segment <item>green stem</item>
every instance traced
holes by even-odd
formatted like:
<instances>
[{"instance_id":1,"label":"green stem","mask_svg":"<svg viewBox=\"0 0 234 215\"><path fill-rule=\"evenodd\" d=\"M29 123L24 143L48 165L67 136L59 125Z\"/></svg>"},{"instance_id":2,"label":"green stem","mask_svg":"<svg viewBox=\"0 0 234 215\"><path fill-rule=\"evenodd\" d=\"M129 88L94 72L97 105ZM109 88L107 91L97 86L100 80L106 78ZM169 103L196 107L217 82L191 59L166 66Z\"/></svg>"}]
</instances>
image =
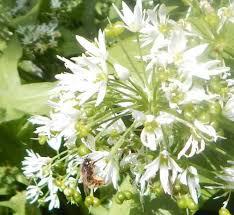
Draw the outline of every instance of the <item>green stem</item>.
<instances>
[{"instance_id":1,"label":"green stem","mask_svg":"<svg viewBox=\"0 0 234 215\"><path fill-rule=\"evenodd\" d=\"M111 150L111 154L114 155L119 148L121 147L124 142L125 138L129 133L130 132L131 132L135 125L134 121L131 126L127 129L118 141L112 148Z\"/></svg>"},{"instance_id":2,"label":"green stem","mask_svg":"<svg viewBox=\"0 0 234 215\"><path fill-rule=\"evenodd\" d=\"M122 50L126 56L130 64L135 72L135 73L138 77L141 82L142 82L142 83L144 87L144 82L142 77L141 77L140 73L132 61L132 60L128 54L121 41L119 42L120 44L120 46Z\"/></svg>"}]
</instances>

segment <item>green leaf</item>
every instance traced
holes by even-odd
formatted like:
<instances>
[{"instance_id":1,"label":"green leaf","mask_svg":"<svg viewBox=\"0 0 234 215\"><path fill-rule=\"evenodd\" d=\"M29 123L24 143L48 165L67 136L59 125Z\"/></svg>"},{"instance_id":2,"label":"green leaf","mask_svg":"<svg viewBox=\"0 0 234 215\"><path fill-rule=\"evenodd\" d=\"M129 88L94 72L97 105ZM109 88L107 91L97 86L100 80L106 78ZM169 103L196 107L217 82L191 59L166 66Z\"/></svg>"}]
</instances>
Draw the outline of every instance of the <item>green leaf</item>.
<instances>
[{"instance_id":1,"label":"green leaf","mask_svg":"<svg viewBox=\"0 0 234 215\"><path fill-rule=\"evenodd\" d=\"M24 190L23 192L19 192L14 196L9 199L11 200L6 201L2 201L0 202L0 206L9 208L13 210L13 215L39 215L41 214L39 209L34 206L31 206L27 205L26 198Z\"/></svg>"},{"instance_id":2,"label":"green leaf","mask_svg":"<svg viewBox=\"0 0 234 215\"><path fill-rule=\"evenodd\" d=\"M0 206L11 208L14 212L13 214L16 215L26 215L25 204L26 204L25 193L26 192L19 192L8 201L4 201L0 202Z\"/></svg>"},{"instance_id":3,"label":"green leaf","mask_svg":"<svg viewBox=\"0 0 234 215\"><path fill-rule=\"evenodd\" d=\"M14 89L6 91L1 97L0 103L0 107L6 111L2 116L0 119L0 122L13 120L21 117L25 114L47 114L49 110L47 103L48 97L48 91L53 88L54 84L55 83L50 83L44 82L46 83L38 83L30 84L19 86Z\"/></svg>"},{"instance_id":4,"label":"green leaf","mask_svg":"<svg viewBox=\"0 0 234 215\"><path fill-rule=\"evenodd\" d=\"M48 107L47 103L48 97L48 91L54 87L54 83L46 83L48 82L40 83L35 83L31 84L21 85L19 75L17 69L18 60L19 60L22 54L22 49L17 39L13 38L9 43L8 47L0 58L0 123L6 121L17 119L21 117L25 114L48 114Z\"/></svg>"},{"instance_id":5,"label":"green leaf","mask_svg":"<svg viewBox=\"0 0 234 215\"><path fill-rule=\"evenodd\" d=\"M0 89L5 91L8 90L16 88L14 87L20 85L20 80L19 75L17 69L17 63L20 58L22 55L22 49L19 42L14 38L9 44L7 48L4 52L2 56L0 58ZM2 93L5 93L0 91L0 97Z\"/></svg>"},{"instance_id":6,"label":"green leaf","mask_svg":"<svg viewBox=\"0 0 234 215\"><path fill-rule=\"evenodd\" d=\"M204 19L196 17L193 17L188 19L198 31L199 32L203 35L204 38L208 40L213 41L213 34L206 22L205 23Z\"/></svg>"},{"instance_id":7,"label":"green leaf","mask_svg":"<svg viewBox=\"0 0 234 215\"><path fill-rule=\"evenodd\" d=\"M18 90L16 94L15 105L15 110L23 113L27 113L32 115L37 114L47 114L48 112L48 103L47 105L48 97L48 91L52 89L53 88L55 84L53 83L45 82L43 83L37 83L22 85L22 86L18 88Z\"/></svg>"},{"instance_id":8,"label":"green leaf","mask_svg":"<svg viewBox=\"0 0 234 215\"><path fill-rule=\"evenodd\" d=\"M19 16L14 19L13 19L11 23L13 27L18 27L20 25L31 24L36 22L37 21L37 17L43 0L37 0L36 3L27 14L20 16Z\"/></svg>"},{"instance_id":9,"label":"green leaf","mask_svg":"<svg viewBox=\"0 0 234 215\"><path fill-rule=\"evenodd\" d=\"M84 35L84 29L82 28L80 28L76 30L72 31L66 28L59 28L60 33L61 32L63 40L61 44L58 48L58 54L64 56L71 56L80 55L82 52L81 47L80 47L78 42L75 40L75 36L78 35Z\"/></svg>"}]
</instances>

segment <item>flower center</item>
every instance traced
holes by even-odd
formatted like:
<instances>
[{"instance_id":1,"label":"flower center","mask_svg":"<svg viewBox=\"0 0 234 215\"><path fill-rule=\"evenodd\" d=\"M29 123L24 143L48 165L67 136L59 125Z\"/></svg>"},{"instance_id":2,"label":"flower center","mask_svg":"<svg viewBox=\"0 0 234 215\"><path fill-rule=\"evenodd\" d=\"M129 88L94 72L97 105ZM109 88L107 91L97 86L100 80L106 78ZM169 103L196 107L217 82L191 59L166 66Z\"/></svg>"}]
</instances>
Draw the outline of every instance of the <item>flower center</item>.
<instances>
[{"instance_id":1,"label":"flower center","mask_svg":"<svg viewBox=\"0 0 234 215\"><path fill-rule=\"evenodd\" d=\"M178 64L182 61L183 57L181 53L177 53L173 56L173 60L175 64Z\"/></svg>"},{"instance_id":2,"label":"flower center","mask_svg":"<svg viewBox=\"0 0 234 215\"><path fill-rule=\"evenodd\" d=\"M156 121L152 121L148 122L146 121L144 124L144 128L145 128L147 132L154 132L154 130L158 127L158 123Z\"/></svg>"},{"instance_id":3,"label":"flower center","mask_svg":"<svg viewBox=\"0 0 234 215\"><path fill-rule=\"evenodd\" d=\"M166 34L169 32L170 28L167 24L161 24L159 27L159 31L163 34L165 35Z\"/></svg>"},{"instance_id":4,"label":"flower center","mask_svg":"<svg viewBox=\"0 0 234 215\"><path fill-rule=\"evenodd\" d=\"M107 77L106 73L102 72L98 74L97 74L95 82L107 81Z\"/></svg>"}]
</instances>

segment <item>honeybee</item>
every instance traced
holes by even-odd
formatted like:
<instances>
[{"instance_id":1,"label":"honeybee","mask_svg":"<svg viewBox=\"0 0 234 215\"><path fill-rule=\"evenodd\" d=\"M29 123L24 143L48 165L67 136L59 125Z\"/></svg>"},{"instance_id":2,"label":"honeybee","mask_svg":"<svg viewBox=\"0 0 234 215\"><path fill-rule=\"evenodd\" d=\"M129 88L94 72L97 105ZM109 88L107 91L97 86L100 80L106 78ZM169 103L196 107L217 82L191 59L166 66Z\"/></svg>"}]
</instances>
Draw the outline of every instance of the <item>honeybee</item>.
<instances>
[{"instance_id":1,"label":"honeybee","mask_svg":"<svg viewBox=\"0 0 234 215\"><path fill-rule=\"evenodd\" d=\"M81 176L84 187L85 192L87 193L88 188L94 188L102 186L104 183L104 182L103 178L96 175L95 172L95 162L88 158L85 158L82 164L81 169Z\"/></svg>"}]
</instances>

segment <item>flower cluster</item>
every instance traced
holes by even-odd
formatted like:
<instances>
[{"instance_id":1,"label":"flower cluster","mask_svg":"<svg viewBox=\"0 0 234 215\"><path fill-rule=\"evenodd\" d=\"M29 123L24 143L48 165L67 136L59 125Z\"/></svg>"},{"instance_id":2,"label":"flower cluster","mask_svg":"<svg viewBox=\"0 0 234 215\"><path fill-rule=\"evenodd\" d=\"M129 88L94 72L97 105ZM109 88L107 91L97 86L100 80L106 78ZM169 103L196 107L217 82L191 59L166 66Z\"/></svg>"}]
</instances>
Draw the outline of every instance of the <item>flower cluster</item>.
<instances>
[{"instance_id":1,"label":"flower cluster","mask_svg":"<svg viewBox=\"0 0 234 215\"><path fill-rule=\"evenodd\" d=\"M55 22L51 22L47 24L45 23L38 25L31 25L19 26L17 30L17 32L19 35L24 46L28 47L29 49L33 49L33 52L41 54L45 53L48 49L52 49L58 46L58 39L61 35L59 31L57 30L58 24L55 20Z\"/></svg>"},{"instance_id":2,"label":"flower cluster","mask_svg":"<svg viewBox=\"0 0 234 215\"><path fill-rule=\"evenodd\" d=\"M233 81L230 77L230 70L221 59L213 58L208 44L187 20L174 21L170 19L165 5L157 5L153 10L143 10L141 0L137 0L133 11L122 1L122 12L114 6L123 22L109 25L108 33L112 32L115 37L122 33L125 27L132 35L126 44L119 42L119 46L121 51L118 55L124 56L125 62L114 56L113 51L106 48L105 31L99 30L98 36L93 43L80 36L75 37L85 51L83 55L69 59L58 56L69 71L62 74L56 75L58 82L57 86L51 91L49 104L51 108L50 116L32 116L29 121L38 126L36 132L40 144L46 143L58 153L54 158L42 157L29 150L28 155L23 162L24 174L35 183L28 187L28 198L33 201L49 202L49 209L59 207L58 192L63 192L71 203L78 203L81 199L82 189L87 194L105 186L112 185L117 191L121 180L120 174L124 170L130 175L141 196L152 194L156 188L160 188L164 193L172 196L179 200L184 196L191 202L190 206L185 206L192 210L196 210L200 193L199 172L191 162L190 158L204 151L206 147L224 138L221 125L217 119L221 116L234 120ZM221 8L218 13L220 17L217 30L228 21L232 21L233 16L226 19L226 10ZM132 43L135 51L129 52L127 45ZM45 192L46 186L49 191Z\"/></svg>"}]
</instances>

